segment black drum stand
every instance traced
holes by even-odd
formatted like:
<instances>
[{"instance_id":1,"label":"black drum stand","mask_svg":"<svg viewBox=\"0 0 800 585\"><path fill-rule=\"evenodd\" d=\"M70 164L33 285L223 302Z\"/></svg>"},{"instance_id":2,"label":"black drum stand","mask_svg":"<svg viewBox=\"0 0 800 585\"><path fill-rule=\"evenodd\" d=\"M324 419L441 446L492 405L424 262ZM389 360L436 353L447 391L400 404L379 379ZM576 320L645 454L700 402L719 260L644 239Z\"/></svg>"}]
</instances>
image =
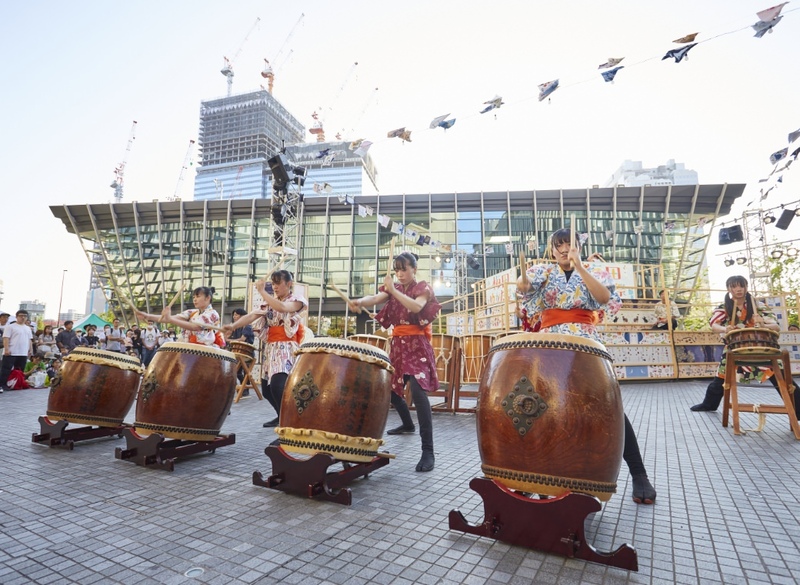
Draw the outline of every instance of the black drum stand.
<instances>
[{"instance_id":1,"label":"black drum stand","mask_svg":"<svg viewBox=\"0 0 800 585\"><path fill-rule=\"evenodd\" d=\"M122 437L127 425L123 424L111 427L101 427L86 426L67 429L69 422L65 420L60 420L53 422L46 416L40 416L38 420L40 425L40 433L32 433L32 442L46 444L52 448L56 447L69 450L73 450L75 442L116 435L118 437Z\"/></svg>"},{"instance_id":2,"label":"black drum stand","mask_svg":"<svg viewBox=\"0 0 800 585\"><path fill-rule=\"evenodd\" d=\"M176 459L203 452L209 452L214 453L217 448L235 443L235 434L217 436L211 441L200 441L173 439L167 439L163 435L155 433L145 436L140 435L130 428L126 428L123 432L126 442L126 449L116 448L115 455L116 459L129 460L143 467L156 467L170 471L174 471L174 464Z\"/></svg>"},{"instance_id":3,"label":"black drum stand","mask_svg":"<svg viewBox=\"0 0 800 585\"><path fill-rule=\"evenodd\" d=\"M354 480L360 477L368 477L369 473L390 463L388 457L375 457L371 462L357 463L339 460L327 453L318 453L307 459L298 459L288 455L279 445L269 445L264 452L272 460L272 474L265 480L261 472L255 471L253 475L253 484L303 496L349 505L352 503L352 493L348 485ZM338 472L328 472L328 467L340 462L345 468Z\"/></svg>"},{"instance_id":4,"label":"black drum stand","mask_svg":"<svg viewBox=\"0 0 800 585\"><path fill-rule=\"evenodd\" d=\"M634 548L626 544L609 553L598 552L586 540L584 529L585 520L588 515L601 510L601 504L596 497L572 492L562 496L541 500L533 499L516 493L489 478L473 478L469 486L483 498L485 515L483 523L475 526L469 524L459 510L451 510L449 517L449 528L502 541L511 544L638 572L638 559Z\"/></svg>"}]
</instances>

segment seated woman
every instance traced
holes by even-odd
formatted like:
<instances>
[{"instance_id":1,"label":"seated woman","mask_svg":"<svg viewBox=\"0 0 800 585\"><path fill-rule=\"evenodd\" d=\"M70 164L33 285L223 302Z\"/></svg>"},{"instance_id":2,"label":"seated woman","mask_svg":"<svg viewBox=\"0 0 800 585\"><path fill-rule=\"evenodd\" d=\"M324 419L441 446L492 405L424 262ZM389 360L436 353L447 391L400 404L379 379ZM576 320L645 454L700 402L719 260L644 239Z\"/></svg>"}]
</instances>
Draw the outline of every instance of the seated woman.
<instances>
[{"instance_id":1,"label":"seated woman","mask_svg":"<svg viewBox=\"0 0 800 585\"><path fill-rule=\"evenodd\" d=\"M668 329L670 324L673 331L678 327L678 320L680 317L680 312L676 304L668 299L668 295L666 290L661 290L659 294L660 301L655 305L654 310L655 324L653 329L659 329L663 330ZM671 321L668 319L667 302L670 307Z\"/></svg>"}]
</instances>

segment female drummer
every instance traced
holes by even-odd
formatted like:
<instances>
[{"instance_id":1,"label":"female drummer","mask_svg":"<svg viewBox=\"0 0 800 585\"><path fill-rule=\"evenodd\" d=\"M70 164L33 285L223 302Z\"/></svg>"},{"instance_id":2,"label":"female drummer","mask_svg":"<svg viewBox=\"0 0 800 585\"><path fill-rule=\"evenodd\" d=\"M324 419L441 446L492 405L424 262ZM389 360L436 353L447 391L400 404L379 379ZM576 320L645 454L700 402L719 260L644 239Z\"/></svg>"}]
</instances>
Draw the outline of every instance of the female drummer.
<instances>
[{"instance_id":1,"label":"female drummer","mask_svg":"<svg viewBox=\"0 0 800 585\"><path fill-rule=\"evenodd\" d=\"M266 354L262 370L262 393L277 414L276 418L263 424L265 428L278 426L281 404L284 388L295 359L294 354L302 340L304 333L300 315L309 306L306 300L293 292L293 276L288 270L279 270L272 273L270 279L271 287L264 278L257 282L257 289L264 301L261 308L241 317L231 324L225 327L225 331L231 332L261 319L259 337L264 344Z\"/></svg>"},{"instance_id":2,"label":"female drummer","mask_svg":"<svg viewBox=\"0 0 800 585\"><path fill-rule=\"evenodd\" d=\"M713 312L709 321L712 331L724 335L736 329L758 327L780 332L780 327L775 316L764 303L753 298L747 290L748 282L745 277L736 275L727 279L726 286L728 292L723 303ZM726 366L726 348L724 348L717 375L708 386L703 402L690 407L691 411L716 411L724 395L724 382ZM743 366L738 369L745 382L753 381L764 382L767 378L777 389L777 381L769 368ZM800 395L797 384L793 381L795 392L795 414L800 418Z\"/></svg>"},{"instance_id":3,"label":"female drummer","mask_svg":"<svg viewBox=\"0 0 800 585\"><path fill-rule=\"evenodd\" d=\"M432 332L431 323L441 308L431 287L424 281L416 281L417 257L409 252L403 252L394 259L394 269L398 282L394 282L391 275L387 274L377 294L349 301L350 310L358 311L363 307L388 301L376 316L376 320L385 328L393 326L390 360L395 370L392 379L391 403L399 414L403 424L386 432L391 435L413 433L415 429L409 409L404 399L404 387L409 381L419 423L422 448L422 456L415 470L423 473L434 469L434 457L431 406L426 392L435 391L438 387L434 352L431 344Z\"/></svg>"},{"instance_id":4,"label":"female drummer","mask_svg":"<svg viewBox=\"0 0 800 585\"><path fill-rule=\"evenodd\" d=\"M225 345L224 339L218 329L220 322L219 314L213 308L211 304L214 288L201 286L195 289L192 294L194 309L189 309L172 316L170 307L164 307L161 314L149 314L139 310L134 311L141 320L168 323L180 327L183 331L184 338L186 342L221 348Z\"/></svg>"},{"instance_id":5,"label":"female drummer","mask_svg":"<svg viewBox=\"0 0 800 585\"><path fill-rule=\"evenodd\" d=\"M581 336L601 342L595 325L598 321L598 312L605 311L616 313L622 305L611 275L599 264L584 265L581 260L578 241L575 247L570 246L571 234L569 229L560 229L551 235L547 257L554 260L555 264L537 264L527 270L527 280L521 279L518 283L519 292L523 294L523 302L528 314L541 313L540 332ZM633 498L636 503L653 504L656 498L656 493L647 476L633 427L625 415L625 428L623 458L628 466L632 477Z\"/></svg>"}]
</instances>

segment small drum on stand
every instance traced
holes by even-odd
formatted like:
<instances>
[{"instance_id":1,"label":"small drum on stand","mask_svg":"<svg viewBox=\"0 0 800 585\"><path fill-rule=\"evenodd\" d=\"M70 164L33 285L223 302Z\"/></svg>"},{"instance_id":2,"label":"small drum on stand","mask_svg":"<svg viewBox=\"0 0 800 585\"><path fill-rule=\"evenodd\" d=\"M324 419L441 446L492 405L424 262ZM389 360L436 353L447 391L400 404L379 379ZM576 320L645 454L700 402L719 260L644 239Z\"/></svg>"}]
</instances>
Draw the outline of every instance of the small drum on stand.
<instances>
[{"instance_id":1,"label":"small drum on stand","mask_svg":"<svg viewBox=\"0 0 800 585\"><path fill-rule=\"evenodd\" d=\"M93 425L104 427L116 427L122 424L135 399L143 369L138 358L117 352L83 347L76 347L65 357L60 373L53 381L50 391L46 415L50 420L65 420L76 424Z\"/></svg>"},{"instance_id":2,"label":"small drum on stand","mask_svg":"<svg viewBox=\"0 0 800 585\"><path fill-rule=\"evenodd\" d=\"M237 380L236 375L237 358L232 352L203 345L180 342L170 342L159 348L145 373L138 397L134 427L136 433L146 435L158 433L171 438L192 441L210 441L217 437L232 405Z\"/></svg>"},{"instance_id":3,"label":"small drum on stand","mask_svg":"<svg viewBox=\"0 0 800 585\"><path fill-rule=\"evenodd\" d=\"M388 348L389 342L388 338L375 335L363 334L356 334L348 337L347 339L354 342L370 345L388 353Z\"/></svg>"},{"instance_id":4,"label":"small drum on stand","mask_svg":"<svg viewBox=\"0 0 800 585\"><path fill-rule=\"evenodd\" d=\"M391 391L391 376L393 369L385 352L371 345L341 339L323 338L304 343L296 352L297 358L286 384L280 411L280 426L274 430L279 436L281 447L288 452L304 454L328 453L339 460L357 462L371 462L378 454L377 450L383 443L382 437L388 414Z\"/></svg>"},{"instance_id":5,"label":"small drum on stand","mask_svg":"<svg viewBox=\"0 0 800 585\"><path fill-rule=\"evenodd\" d=\"M725 336L725 340L727 347L727 351L738 355L742 354L781 355L781 348L779 342L779 333L766 328L744 328L730 331Z\"/></svg>"},{"instance_id":6,"label":"small drum on stand","mask_svg":"<svg viewBox=\"0 0 800 585\"><path fill-rule=\"evenodd\" d=\"M247 342L238 340L229 340L228 343L231 352L237 355L240 355L247 360L251 361L255 359L256 351L256 346Z\"/></svg>"},{"instance_id":7,"label":"small drum on stand","mask_svg":"<svg viewBox=\"0 0 800 585\"><path fill-rule=\"evenodd\" d=\"M523 333L505 337L492 348L481 379L477 421L480 454L484 474L511 489L556 496L571 492L586 493L606 502L616 490L616 481L622 457L624 434L624 417L619 386L613 370L611 357L601 343L582 337L558 334Z\"/></svg>"},{"instance_id":8,"label":"small drum on stand","mask_svg":"<svg viewBox=\"0 0 800 585\"><path fill-rule=\"evenodd\" d=\"M492 346L492 337L487 335L465 335L460 338L460 343L463 354L462 383L477 383L481 380L481 375L487 362L489 352Z\"/></svg>"}]
</instances>

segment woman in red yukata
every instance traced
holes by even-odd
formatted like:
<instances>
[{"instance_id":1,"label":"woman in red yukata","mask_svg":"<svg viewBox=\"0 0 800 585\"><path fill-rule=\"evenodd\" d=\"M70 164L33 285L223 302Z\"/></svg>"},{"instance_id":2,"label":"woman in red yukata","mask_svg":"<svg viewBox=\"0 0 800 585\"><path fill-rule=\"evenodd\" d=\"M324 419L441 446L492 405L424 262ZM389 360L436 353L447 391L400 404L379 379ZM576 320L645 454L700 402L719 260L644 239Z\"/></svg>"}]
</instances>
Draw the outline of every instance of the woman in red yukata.
<instances>
[{"instance_id":1,"label":"woman in red yukata","mask_svg":"<svg viewBox=\"0 0 800 585\"><path fill-rule=\"evenodd\" d=\"M409 383L419 422L422 452L416 471L421 472L431 471L434 467L434 456L431 406L426 392L438 390L438 381L432 344L432 323L441 308L430 285L423 281L416 281L417 257L409 252L403 252L396 257L393 264L397 283L388 272L377 294L350 301L349 306L354 311L386 302L375 318L385 328L393 327L390 360L395 370L392 379L392 389L391 402L401 418L402 424L386 432L391 435L414 433L415 427L408 407L404 399L404 387Z\"/></svg>"}]
</instances>

